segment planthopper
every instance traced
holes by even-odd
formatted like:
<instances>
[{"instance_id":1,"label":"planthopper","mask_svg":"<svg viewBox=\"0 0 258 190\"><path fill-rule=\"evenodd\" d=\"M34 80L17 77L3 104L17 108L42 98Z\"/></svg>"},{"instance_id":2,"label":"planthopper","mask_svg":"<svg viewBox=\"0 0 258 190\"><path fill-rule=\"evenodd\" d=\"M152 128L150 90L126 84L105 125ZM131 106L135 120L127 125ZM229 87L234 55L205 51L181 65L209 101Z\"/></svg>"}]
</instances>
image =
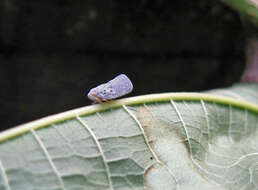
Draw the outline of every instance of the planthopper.
<instances>
[{"instance_id":1,"label":"planthopper","mask_svg":"<svg viewBox=\"0 0 258 190\"><path fill-rule=\"evenodd\" d=\"M112 100L130 93L133 89L133 87L132 83L128 77L124 74L120 74L113 79L107 82L96 87L91 89L88 94L88 98L93 101L99 103L107 101Z\"/></svg>"}]
</instances>

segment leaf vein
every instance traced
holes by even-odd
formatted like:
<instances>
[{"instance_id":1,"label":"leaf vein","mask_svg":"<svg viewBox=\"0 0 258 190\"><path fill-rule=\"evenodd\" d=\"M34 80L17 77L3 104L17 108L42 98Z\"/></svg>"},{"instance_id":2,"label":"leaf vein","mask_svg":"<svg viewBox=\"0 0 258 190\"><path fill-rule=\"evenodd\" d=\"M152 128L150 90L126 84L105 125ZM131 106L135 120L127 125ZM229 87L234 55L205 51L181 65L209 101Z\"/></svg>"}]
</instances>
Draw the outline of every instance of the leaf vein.
<instances>
[{"instance_id":1,"label":"leaf vein","mask_svg":"<svg viewBox=\"0 0 258 190\"><path fill-rule=\"evenodd\" d=\"M206 173L213 175L215 174L211 173L200 166L200 164L196 161L195 160L193 157L192 152L192 148L191 143L189 137L190 137L187 129L186 124L183 119L183 118L176 105L174 101L173 100L172 98L170 101L172 105L172 106L176 112L179 118L179 119L181 122L185 131L187 140L189 144L190 154L191 159L193 163L193 164L197 165L195 166L202 170ZM219 185L219 184L214 181L210 179L214 184Z\"/></svg>"},{"instance_id":2,"label":"leaf vein","mask_svg":"<svg viewBox=\"0 0 258 190\"><path fill-rule=\"evenodd\" d=\"M144 140L146 144L151 152L153 156L157 162L159 164L164 166L167 170L171 176L172 176L176 183L176 188L179 189L178 186L178 181L176 177L173 173L168 167L166 164L165 164L159 159L154 151L150 145L148 141L147 135L146 134L143 128L143 127L140 122L135 116L126 106L127 105L123 105L124 110L133 118L142 132L142 134L144 138ZM145 107L148 109L146 105Z\"/></svg>"},{"instance_id":3,"label":"leaf vein","mask_svg":"<svg viewBox=\"0 0 258 190\"><path fill-rule=\"evenodd\" d=\"M33 135L37 141L44 153L48 161L54 172L58 178L58 180L62 189L65 190L66 190L62 177L58 171L48 151L44 144L34 129L32 129L30 130Z\"/></svg>"},{"instance_id":4,"label":"leaf vein","mask_svg":"<svg viewBox=\"0 0 258 190\"><path fill-rule=\"evenodd\" d=\"M201 99L201 104L204 112L206 123L208 131L208 149L207 152L211 150L210 146L210 142L209 141L210 141L209 137L210 129L210 123L208 115L208 112L204 101L202 100ZM207 163L207 153L205 153L205 160Z\"/></svg>"},{"instance_id":5,"label":"leaf vein","mask_svg":"<svg viewBox=\"0 0 258 190\"><path fill-rule=\"evenodd\" d=\"M139 121L132 113L124 104L123 106L124 110L131 116L129 117L132 117L135 121L140 129L144 138L144 140L152 154L155 159L158 163L162 163L161 162L154 151L153 150L150 145L148 141L147 135L146 135L144 130L140 122Z\"/></svg>"},{"instance_id":6,"label":"leaf vein","mask_svg":"<svg viewBox=\"0 0 258 190\"><path fill-rule=\"evenodd\" d=\"M10 184L9 183L8 176L6 170L5 170L1 160L0 161L0 170L2 170L4 181L4 185L7 190L11 190Z\"/></svg>"},{"instance_id":7,"label":"leaf vein","mask_svg":"<svg viewBox=\"0 0 258 190\"><path fill-rule=\"evenodd\" d=\"M109 183L110 189L113 190L114 190L113 183L112 183L110 170L108 165L107 160L104 154L104 152L102 148L98 139L94 133L88 125L76 114L76 118L81 124L81 125L85 127L91 135L95 142L99 150L103 160L107 175Z\"/></svg>"}]
</instances>

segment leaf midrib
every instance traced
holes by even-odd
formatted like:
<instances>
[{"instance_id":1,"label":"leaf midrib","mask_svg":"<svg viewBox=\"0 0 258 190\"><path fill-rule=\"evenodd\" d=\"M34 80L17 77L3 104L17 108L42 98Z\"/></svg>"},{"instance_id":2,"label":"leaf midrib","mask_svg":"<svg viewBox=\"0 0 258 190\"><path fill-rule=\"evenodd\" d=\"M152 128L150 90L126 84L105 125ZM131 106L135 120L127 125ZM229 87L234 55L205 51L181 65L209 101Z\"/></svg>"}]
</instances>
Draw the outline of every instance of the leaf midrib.
<instances>
[{"instance_id":1,"label":"leaf midrib","mask_svg":"<svg viewBox=\"0 0 258 190\"><path fill-rule=\"evenodd\" d=\"M92 114L98 112L116 108L125 105L135 105L145 103L160 102L164 102L172 100L175 101L183 101L181 100L190 101L203 101L216 103L224 105L229 105L247 110L258 114L258 105L245 101L223 96L210 94L198 93L162 93L160 94L153 94L138 96L127 98L117 100L95 105L88 106L64 112L37 120L16 127L5 131L0 134L0 142L4 141L8 139L30 131L30 130L35 129L46 126L50 124L74 118L77 116L83 116Z\"/></svg>"}]
</instances>

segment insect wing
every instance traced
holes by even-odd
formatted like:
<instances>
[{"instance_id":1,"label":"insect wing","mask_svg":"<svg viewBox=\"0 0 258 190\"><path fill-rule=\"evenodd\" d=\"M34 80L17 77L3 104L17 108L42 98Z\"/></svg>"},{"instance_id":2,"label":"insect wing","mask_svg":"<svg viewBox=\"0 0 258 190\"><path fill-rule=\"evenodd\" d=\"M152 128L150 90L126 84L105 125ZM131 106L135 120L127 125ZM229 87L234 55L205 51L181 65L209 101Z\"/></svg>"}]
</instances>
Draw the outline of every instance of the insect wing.
<instances>
[{"instance_id":1,"label":"insect wing","mask_svg":"<svg viewBox=\"0 0 258 190\"><path fill-rule=\"evenodd\" d=\"M130 80L126 75L122 74L121 74L116 77L108 82L100 85L90 90L90 91L88 94L89 99L90 99L96 102L101 102L111 100L120 97L129 93L133 90L133 86Z\"/></svg>"},{"instance_id":2,"label":"insect wing","mask_svg":"<svg viewBox=\"0 0 258 190\"><path fill-rule=\"evenodd\" d=\"M113 90L112 91L116 92L114 93L114 97L112 98L115 98L123 96L129 93L133 90L133 86L130 80L126 75L122 74L119 75L112 80L108 82L110 84L109 88Z\"/></svg>"}]
</instances>

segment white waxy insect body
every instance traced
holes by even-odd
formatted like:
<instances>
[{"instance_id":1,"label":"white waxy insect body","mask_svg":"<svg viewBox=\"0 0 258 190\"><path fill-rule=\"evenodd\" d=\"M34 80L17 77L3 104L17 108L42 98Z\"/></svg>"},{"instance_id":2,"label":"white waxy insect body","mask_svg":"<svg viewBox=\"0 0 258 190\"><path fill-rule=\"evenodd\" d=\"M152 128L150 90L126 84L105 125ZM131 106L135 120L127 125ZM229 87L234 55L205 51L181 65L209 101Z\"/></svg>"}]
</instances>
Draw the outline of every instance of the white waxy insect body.
<instances>
[{"instance_id":1,"label":"white waxy insect body","mask_svg":"<svg viewBox=\"0 0 258 190\"><path fill-rule=\"evenodd\" d=\"M88 98L95 102L99 102L99 103L110 100L115 99L119 97L123 96L129 93L133 90L133 86L129 78L124 74L121 74L119 75L113 79L90 90L88 94Z\"/></svg>"}]
</instances>

